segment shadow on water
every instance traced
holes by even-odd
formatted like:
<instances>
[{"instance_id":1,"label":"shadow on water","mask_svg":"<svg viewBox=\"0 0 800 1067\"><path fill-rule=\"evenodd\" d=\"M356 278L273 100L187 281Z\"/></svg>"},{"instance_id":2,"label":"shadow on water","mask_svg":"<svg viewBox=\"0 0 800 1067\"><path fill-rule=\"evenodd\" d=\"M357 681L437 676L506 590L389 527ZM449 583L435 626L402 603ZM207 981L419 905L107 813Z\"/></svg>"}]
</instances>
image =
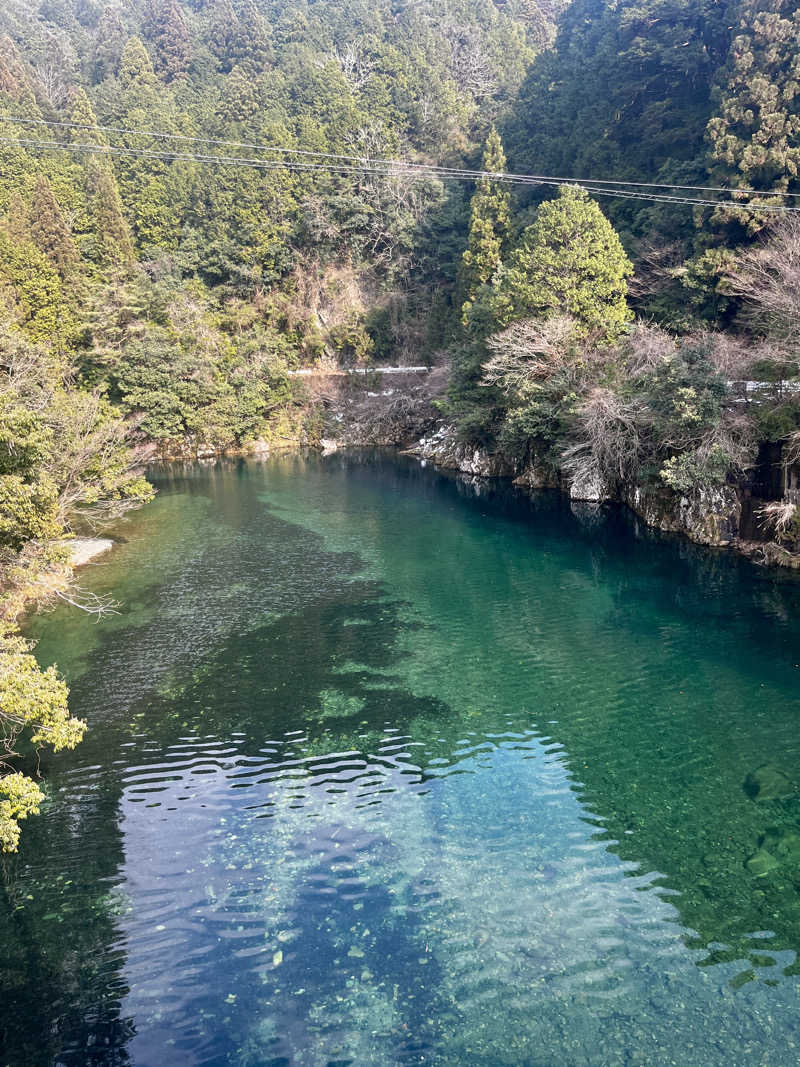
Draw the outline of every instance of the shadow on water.
<instances>
[{"instance_id":1,"label":"shadow on water","mask_svg":"<svg viewBox=\"0 0 800 1067\"><path fill-rule=\"evenodd\" d=\"M404 617L404 605L389 601L379 583L358 578L359 562L351 553L325 553L317 536L264 514L242 489L223 484L222 497L213 483L203 487L236 537L254 521L258 523L258 551L229 552L222 567L215 547L172 572L166 588L142 571L145 595L153 607L143 625L108 629L93 645L70 689L73 709L89 717L92 728L80 750L42 763L52 798L44 815L27 826L20 857L5 859L0 924L4 958L0 970L0 989L5 1003L1 1049L6 1063L125 1064L137 1026L120 1008L130 989L126 980L130 903L126 888L122 804L156 808L170 768L190 782L195 762L204 761L242 791L265 775L314 777L320 757L344 753L358 775L389 723L395 734L415 719L447 719L443 702L409 693L395 675L404 655L397 634L420 625ZM293 989L305 986L309 994L275 999L274 1017L287 1033L302 1027L303 1004L326 979L318 965L335 954L333 943L345 904L336 899L322 927L310 912L292 933L304 951L289 953L284 971ZM402 999L406 957L419 955L412 921L395 915L386 919L387 893L376 885L359 895L376 933L359 969L374 968ZM187 1037L177 1052L206 1061L227 1053L230 1031L241 1030L242 1056L246 1056L249 1025L245 994L224 1026L198 988L169 1024ZM198 572L209 577L201 581L202 602L221 613L209 641L191 596ZM45 633L45 658L58 658L60 611L37 623ZM247 989L250 964L220 957L230 987ZM397 1026L392 1042L395 1058L416 1042ZM71 619L70 641L78 638L86 620ZM161 608L178 603L177 592L188 593L178 612ZM254 626L249 612L269 619ZM151 664L152 674L142 675L142 661ZM200 1024L191 1016L201 1000ZM276 845L264 840L274 862ZM270 802L255 804L270 816ZM256 778L248 774L255 753ZM223 759L218 751L233 739ZM152 1046L144 1039L145 1062ZM285 1036L275 1041L289 1049Z\"/></svg>"},{"instance_id":2,"label":"shadow on water","mask_svg":"<svg viewBox=\"0 0 800 1067\"><path fill-rule=\"evenodd\" d=\"M55 804L48 815L25 826L27 841L21 857L5 857L2 862L2 895L0 899L0 943L2 947L0 994L4 1008L0 1022L0 1055L3 1063L34 1065L57 1064L71 1067L128 1064L126 1046L134 1031L134 1022L120 1007L129 990L124 974L125 940L119 920L125 904L116 891L123 859L119 817L120 785L113 774L97 784L93 795L70 805Z\"/></svg>"}]
</instances>

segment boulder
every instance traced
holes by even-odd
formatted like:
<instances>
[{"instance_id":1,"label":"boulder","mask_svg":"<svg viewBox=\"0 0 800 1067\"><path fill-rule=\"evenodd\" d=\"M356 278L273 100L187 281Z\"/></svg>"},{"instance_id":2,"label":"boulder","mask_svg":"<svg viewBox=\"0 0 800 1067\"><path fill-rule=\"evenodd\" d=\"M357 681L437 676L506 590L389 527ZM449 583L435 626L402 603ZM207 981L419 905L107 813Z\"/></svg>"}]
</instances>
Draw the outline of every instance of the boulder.
<instances>
[{"instance_id":1,"label":"boulder","mask_svg":"<svg viewBox=\"0 0 800 1067\"><path fill-rule=\"evenodd\" d=\"M764 764L747 774L743 787L748 796L757 801L768 801L788 797L797 792L796 786L788 776L773 764Z\"/></svg>"}]
</instances>

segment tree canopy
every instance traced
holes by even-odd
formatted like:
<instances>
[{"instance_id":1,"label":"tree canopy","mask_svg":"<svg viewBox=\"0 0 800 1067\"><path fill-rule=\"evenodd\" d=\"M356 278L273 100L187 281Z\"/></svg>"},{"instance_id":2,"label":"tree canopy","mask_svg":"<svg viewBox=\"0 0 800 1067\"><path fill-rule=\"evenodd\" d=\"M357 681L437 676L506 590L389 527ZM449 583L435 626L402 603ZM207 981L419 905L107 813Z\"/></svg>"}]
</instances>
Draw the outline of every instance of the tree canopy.
<instances>
[{"instance_id":1,"label":"tree canopy","mask_svg":"<svg viewBox=\"0 0 800 1067\"><path fill-rule=\"evenodd\" d=\"M626 301L627 279L634 271L615 231L598 206L582 188L562 186L556 199L543 203L537 211L535 221L525 229L507 264L496 278L494 304L498 325L505 325L522 318L545 318L552 314L568 314L586 331L608 340L616 338L632 316Z\"/></svg>"}]
</instances>

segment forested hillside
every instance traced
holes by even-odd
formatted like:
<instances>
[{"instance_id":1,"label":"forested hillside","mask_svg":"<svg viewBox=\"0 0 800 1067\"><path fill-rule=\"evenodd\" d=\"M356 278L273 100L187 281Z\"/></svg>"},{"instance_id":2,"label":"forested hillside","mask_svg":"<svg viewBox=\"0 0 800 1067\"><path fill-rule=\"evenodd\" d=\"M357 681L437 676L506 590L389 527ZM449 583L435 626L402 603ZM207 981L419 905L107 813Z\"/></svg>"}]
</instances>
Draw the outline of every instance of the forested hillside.
<instances>
[{"instance_id":1,"label":"forested hillside","mask_svg":"<svg viewBox=\"0 0 800 1067\"><path fill-rule=\"evenodd\" d=\"M515 168L549 174L695 186L800 191L800 101L798 94L800 11L794 0L699 0L695 3L674 3L667 0L623 0L614 4L575 0L560 20L554 49L534 63L521 89L507 133ZM770 219L745 212L719 209L678 210L674 207L612 201L608 212L647 276L647 265L662 267L656 286L651 278L647 310L682 328L694 317L729 322L732 310L720 283L731 263L731 251L754 236ZM680 287L670 286L663 268L685 267Z\"/></svg>"},{"instance_id":2,"label":"forested hillside","mask_svg":"<svg viewBox=\"0 0 800 1067\"><path fill-rule=\"evenodd\" d=\"M317 440L326 415L289 372L297 367L427 362L452 368L449 390L436 403L461 440L499 452L533 484L593 485L602 497L644 491L735 494L766 442L795 455L800 406L782 384L798 375L800 217L779 210L800 205L800 10L786 0L428 0L317 0L143 0L107 5L89 0L6 0L0 11L0 572L4 617L14 618L25 598L46 599L65 554L60 539L148 497L138 466L142 446L158 445L168 455L247 448L256 440ZM9 751L26 722L52 722L38 740L73 744L80 734L54 676L41 676L18 637L9 635L3 680ZM754 375L776 383L775 397L746 413L730 404L729 380ZM3 843L14 847L17 817L36 806L20 780L8 778ZM788 504L775 520L776 538L791 546L798 522ZM551 184L509 184L499 177L509 171L547 176ZM454 180L436 167L483 169L480 180ZM731 200L707 188L748 190ZM387 159L418 165L389 169ZM589 193L564 182L582 179Z\"/></svg>"}]
</instances>

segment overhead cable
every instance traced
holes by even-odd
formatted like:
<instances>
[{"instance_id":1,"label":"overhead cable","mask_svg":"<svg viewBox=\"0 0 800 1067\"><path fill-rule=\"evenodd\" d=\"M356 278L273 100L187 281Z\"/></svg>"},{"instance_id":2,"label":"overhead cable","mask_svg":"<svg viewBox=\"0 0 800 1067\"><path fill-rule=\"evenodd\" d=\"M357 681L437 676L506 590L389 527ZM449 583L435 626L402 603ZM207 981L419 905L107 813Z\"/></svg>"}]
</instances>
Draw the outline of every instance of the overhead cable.
<instances>
[{"instance_id":1,"label":"overhead cable","mask_svg":"<svg viewBox=\"0 0 800 1067\"><path fill-rule=\"evenodd\" d=\"M302 172L322 172L344 174L365 174L384 177L403 176L444 180L473 181L487 179L503 184L557 186L568 184L578 186L595 196L651 202L710 207L761 213L782 214L800 212L800 207L772 204L744 203L695 197L669 195L659 192L650 193L620 188L607 188L590 181L574 179L436 167L423 164L409 164L402 161L373 159L366 157L332 157L333 162L308 162L288 159L268 160L252 157L211 154L167 152L151 149L83 142L69 143L52 140L0 137L0 143L36 150L158 159L167 162L186 162L269 171L282 170Z\"/></svg>"},{"instance_id":2,"label":"overhead cable","mask_svg":"<svg viewBox=\"0 0 800 1067\"><path fill-rule=\"evenodd\" d=\"M113 133L128 136L143 136L156 139L227 147L355 162L361 162L364 157L277 145L267 145L254 142L228 140L192 135L179 134L149 129L133 129L122 127L10 116L0 116L2 122L26 125L42 125L53 128L82 130L86 132ZM667 183L646 182L544 175L502 174L508 180L527 181L543 184L553 182L560 184L573 183L584 185L657 189L724 194L730 196L743 195L761 197L800 197L800 193L777 190ZM441 167L436 165L377 158L372 163L398 165L410 168L452 174L456 171L470 177L501 177L493 172Z\"/></svg>"}]
</instances>

